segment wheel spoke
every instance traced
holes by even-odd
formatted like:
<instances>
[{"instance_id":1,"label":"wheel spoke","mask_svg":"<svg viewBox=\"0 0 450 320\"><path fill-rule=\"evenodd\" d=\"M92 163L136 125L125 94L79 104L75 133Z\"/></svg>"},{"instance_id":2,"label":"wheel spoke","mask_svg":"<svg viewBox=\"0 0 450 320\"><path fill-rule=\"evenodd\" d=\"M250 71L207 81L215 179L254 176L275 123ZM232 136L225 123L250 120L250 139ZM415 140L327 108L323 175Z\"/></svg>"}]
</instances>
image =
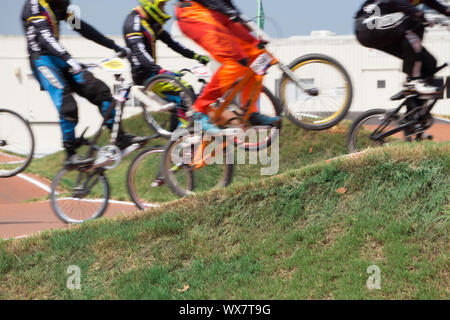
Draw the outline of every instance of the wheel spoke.
<instances>
[{"instance_id":1,"label":"wheel spoke","mask_svg":"<svg viewBox=\"0 0 450 320\"><path fill-rule=\"evenodd\" d=\"M61 220L67 223L80 223L97 218L104 214L109 200L109 187L105 176L98 172L94 172L87 175L76 170L62 170L57 176L53 183L51 193L52 207ZM73 190L76 188L81 190Z\"/></svg>"}]
</instances>

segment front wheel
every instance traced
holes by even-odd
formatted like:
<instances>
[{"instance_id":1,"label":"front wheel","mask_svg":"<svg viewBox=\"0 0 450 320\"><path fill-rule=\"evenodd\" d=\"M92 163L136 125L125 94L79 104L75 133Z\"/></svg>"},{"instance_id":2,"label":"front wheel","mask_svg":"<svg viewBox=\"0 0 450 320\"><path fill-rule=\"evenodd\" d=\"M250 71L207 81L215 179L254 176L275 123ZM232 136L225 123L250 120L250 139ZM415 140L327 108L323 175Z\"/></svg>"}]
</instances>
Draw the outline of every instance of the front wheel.
<instances>
[{"instance_id":1,"label":"front wheel","mask_svg":"<svg viewBox=\"0 0 450 320\"><path fill-rule=\"evenodd\" d=\"M391 143L396 141L400 141L404 139L404 134L400 132L390 134L390 131L394 130L401 125L400 121L401 117L397 115L392 115L389 111L381 109L373 109L375 110L370 110L360 115L353 123L349 130L347 137L347 144L349 153L355 153L371 147L375 147L383 145L387 143Z\"/></svg>"},{"instance_id":2,"label":"front wheel","mask_svg":"<svg viewBox=\"0 0 450 320\"><path fill-rule=\"evenodd\" d=\"M53 209L57 216L64 222L68 224L73 223L81 223L101 217L107 209L110 193L109 185L107 179L103 173L98 171L86 172L75 170L62 169L54 180L52 185L50 197Z\"/></svg>"},{"instance_id":3,"label":"front wheel","mask_svg":"<svg viewBox=\"0 0 450 320\"><path fill-rule=\"evenodd\" d=\"M161 165L160 169L165 181L174 193L181 197L189 196L194 192L210 190L214 188L222 188L228 186L232 180L234 168L234 155L230 151L232 147L234 151L234 143L225 137L209 137L203 134L196 132L192 128L181 133L176 132L169 142L166 144L164 153L161 160Z\"/></svg>"},{"instance_id":4,"label":"front wheel","mask_svg":"<svg viewBox=\"0 0 450 320\"><path fill-rule=\"evenodd\" d=\"M289 68L295 78L301 82L303 87L310 89L309 93L302 90L291 77L284 73L281 79L279 95L287 116L294 124L308 130L323 130L328 129L334 126L344 119L350 108L353 96L353 89L351 79L348 73L340 63L333 59L324 55L313 54L304 56L299 58L289 65Z\"/></svg>"},{"instance_id":5,"label":"front wheel","mask_svg":"<svg viewBox=\"0 0 450 320\"><path fill-rule=\"evenodd\" d=\"M30 126L28 122L18 114L12 111L4 109L0 109L0 178L15 176L24 170L31 162L34 152L35 143L33 134Z\"/></svg>"},{"instance_id":6,"label":"front wheel","mask_svg":"<svg viewBox=\"0 0 450 320\"><path fill-rule=\"evenodd\" d=\"M129 168L127 178L127 185L130 196L136 205L140 210L144 210L156 206L155 202L163 202L173 200L175 198L164 179L160 169L161 157L164 152L163 147L153 147L143 151L134 159ZM193 178L190 171L186 171L184 178L184 186L188 189L192 190L193 182Z\"/></svg>"}]
</instances>

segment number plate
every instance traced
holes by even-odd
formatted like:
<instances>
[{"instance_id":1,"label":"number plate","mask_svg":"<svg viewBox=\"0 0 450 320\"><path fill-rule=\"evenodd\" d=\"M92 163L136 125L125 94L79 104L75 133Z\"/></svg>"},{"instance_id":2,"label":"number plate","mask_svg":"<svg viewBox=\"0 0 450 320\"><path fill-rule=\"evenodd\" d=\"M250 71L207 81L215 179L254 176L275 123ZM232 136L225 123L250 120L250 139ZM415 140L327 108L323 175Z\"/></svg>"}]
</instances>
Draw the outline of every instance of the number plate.
<instances>
[{"instance_id":1,"label":"number plate","mask_svg":"<svg viewBox=\"0 0 450 320\"><path fill-rule=\"evenodd\" d=\"M101 65L103 69L110 72L121 73L125 72L127 68L125 64L121 59L115 58L103 62Z\"/></svg>"},{"instance_id":2,"label":"number plate","mask_svg":"<svg viewBox=\"0 0 450 320\"><path fill-rule=\"evenodd\" d=\"M274 59L273 58L273 57L266 53L264 53L259 56L256 59L251 65L250 67L256 74L260 75L264 75Z\"/></svg>"}]
</instances>

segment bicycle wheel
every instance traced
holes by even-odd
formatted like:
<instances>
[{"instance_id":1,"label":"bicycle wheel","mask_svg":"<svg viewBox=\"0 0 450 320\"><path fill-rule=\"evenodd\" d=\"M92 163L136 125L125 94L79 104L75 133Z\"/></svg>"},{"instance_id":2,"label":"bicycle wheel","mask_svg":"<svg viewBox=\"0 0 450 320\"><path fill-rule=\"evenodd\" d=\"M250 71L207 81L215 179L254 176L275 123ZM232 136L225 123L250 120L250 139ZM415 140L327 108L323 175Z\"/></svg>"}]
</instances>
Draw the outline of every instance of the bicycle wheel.
<instances>
[{"instance_id":1,"label":"bicycle wheel","mask_svg":"<svg viewBox=\"0 0 450 320\"><path fill-rule=\"evenodd\" d=\"M153 147L143 151L134 159L129 168L127 178L127 185L130 196L139 209L144 210L155 206L155 202L162 202L174 200L174 196L164 180L160 171L161 156L164 152L163 147ZM184 184L188 189L192 190L192 177L191 172L187 169Z\"/></svg>"},{"instance_id":2,"label":"bicycle wheel","mask_svg":"<svg viewBox=\"0 0 450 320\"><path fill-rule=\"evenodd\" d=\"M101 217L107 209L110 193L108 181L102 172L95 171L91 172L83 172L76 170L71 170L63 169L58 174L53 182L50 195L51 199L52 207L57 216L65 223L81 223Z\"/></svg>"},{"instance_id":3,"label":"bicycle wheel","mask_svg":"<svg viewBox=\"0 0 450 320\"><path fill-rule=\"evenodd\" d=\"M247 151L260 151L270 147L273 141L278 138L281 128L281 120L277 126L254 126L252 127L244 133L244 137L239 137L235 140L237 148L242 148ZM272 94L268 88L264 86L257 104L258 106L258 112L269 117L281 116L283 110L280 101ZM239 101L238 105L242 105Z\"/></svg>"},{"instance_id":4,"label":"bicycle wheel","mask_svg":"<svg viewBox=\"0 0 450 320\"><path fill-rule=\"evenodd\" d=\"M28 166L32 159L34 152L35 143L33 134L29 123L18 114L12 111L4 109L0 109L0 177L11 177L16 175L23 171Z\"/></svg>"},{"instance_id":5,"label":"bicycle wheel","mask_svg":"<svg viewBox=\"0 0 450 320\"><path fill-rule=\"evenodd\" d=\"M181 81L174 77L167 75L158 75L150 80L145 86L144 91L149 99L147 104L143 103L143 114L148 125L156 132L167 138L169 138L178 125L177 105L181 106L182 110L189 119L191 115L192 106L195 100L195 97L192 89L187 87L188 84Z\"/></svg>"},{"instance_id":6,"label":"bicycle wheel","mask_svg":"<svg viewBox=\"0 0 450 320\"><path fill-rule=\"evenodd\" d=\"M287 116L296 125L308 130L324 130L332 127L340 122L347 114L350 108L352 102L353 90L350 77L342 65L335 60L327 56L314 54L301 57L294 61L289 67L297 79L301 80L307 88L313 88L317 89L315 94L309 94L300 89L286 74L283 74L280 86L280 96Z\"/></svg>"},{"instance_id":7,"label":"bicycle wheel","mask_svg":"<svg viewBox=\"0 0 450 320\"><path fill-rule=\"evenodd\" d=\"M385 133L398 127L401 125L399 121L401 117L397 115L390 116L388 111L381 109L373 109L375 110L370 110L360 115L353 123L347 136L347 145L350 153L355 153L363 150L367 148L380 146L384 144L403 140L404 134L400 132L388 136L384 138L376 138Z\"/></svg>"},{"instance_id":8,"label":"bicycle wheel","mask_svg":"<svg viewBox=\"0 0 450 320\"><path fill-rule=\"evenodd\" d=\"M234 154L226 153L230 148L234 148L234 143L233 138L228 142L220 137L209 137L198 133L192 128L181 133L176 133L166 145L162 159L160 169L165 181L174 193L181 197L190 195L194 192L206 191L215 188L220 188L228 186L232 180L234 165ZM225 151L223 147L226 142L228 147Z\"/></svg>"}]
</instances>

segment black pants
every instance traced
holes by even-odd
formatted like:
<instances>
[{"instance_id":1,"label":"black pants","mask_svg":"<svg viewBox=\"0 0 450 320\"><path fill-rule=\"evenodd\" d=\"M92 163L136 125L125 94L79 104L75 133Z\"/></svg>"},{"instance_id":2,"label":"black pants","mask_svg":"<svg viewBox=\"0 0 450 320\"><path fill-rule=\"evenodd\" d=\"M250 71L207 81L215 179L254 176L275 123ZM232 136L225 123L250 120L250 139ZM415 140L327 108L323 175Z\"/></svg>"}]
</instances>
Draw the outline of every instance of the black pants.
<instances>
[{"instance_id":1,"label":"black pants","mask_svg":"<svg viewBox=\"0 0 450 320\"><path fill-rule=\"evenodd\" d=\"M428 50L422 46L422 42L424 34L424 27L422 23L409 19L407 19L399 25L389 29L380 30L378 29L369 29L366 24L362 24L363 18L359 18L355 20L355 33L358 40L363 46L380 50L403 60L403 71L411 78L415 77L422 78L427 78L433 75L436 69L437 62L433 55Z\"/></svg>"}]
</instances>

